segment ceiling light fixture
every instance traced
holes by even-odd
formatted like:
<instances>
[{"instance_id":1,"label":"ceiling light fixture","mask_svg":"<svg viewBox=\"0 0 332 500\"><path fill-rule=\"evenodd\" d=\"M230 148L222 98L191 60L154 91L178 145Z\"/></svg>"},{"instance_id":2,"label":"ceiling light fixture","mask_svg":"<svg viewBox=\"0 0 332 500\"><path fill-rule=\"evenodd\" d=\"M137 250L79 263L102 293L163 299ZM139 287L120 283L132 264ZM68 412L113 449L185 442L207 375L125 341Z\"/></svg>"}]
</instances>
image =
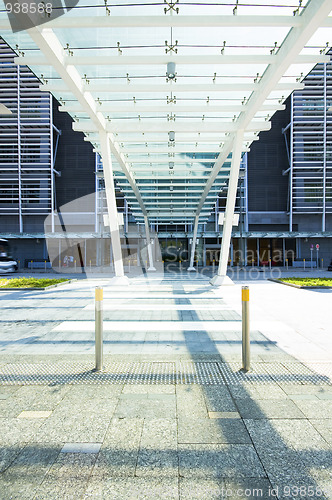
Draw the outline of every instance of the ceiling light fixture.
<instances>
[{"instance_id":1,"label":"ceiling light fixture","mask_svg":"<svg viewBox=\"0 0 332 500\"><path fill-rule=\"evenodd\" d=\"M167 78L168 79L172 80L175 79L176 75L176 71L175 70L176 66L174 62L170 62L168 63L167 64L167 70L166 74Z\"/></svg>"}]
</instances>

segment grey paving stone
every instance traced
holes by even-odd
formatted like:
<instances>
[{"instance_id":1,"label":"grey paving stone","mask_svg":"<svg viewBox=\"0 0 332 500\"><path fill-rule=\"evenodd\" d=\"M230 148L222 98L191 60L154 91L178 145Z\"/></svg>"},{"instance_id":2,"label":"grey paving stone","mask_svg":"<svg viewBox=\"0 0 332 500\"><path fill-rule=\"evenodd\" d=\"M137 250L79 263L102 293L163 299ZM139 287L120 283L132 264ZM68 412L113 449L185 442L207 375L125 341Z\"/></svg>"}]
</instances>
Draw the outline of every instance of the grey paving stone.
<instances>
[{"instance_id":1,"label":"grey paving stone","mask_svg":"<svg viewBox=\"0 0 332 500\"><path fill-rule=\"evenodd\" d=\"M246 427L255 446L259 453L265 449L271 450L271 453L277 453L281 450L288 450L288 446L280 437L276 431L272 422L267 419L245 419L244 422Z\"/></svg>"},{"instance_id":2,"label":"grey paving stone","mask_svg":"<svg viewBox=\"0 0 332 500\"><path fill-rule=\"evenodd\" d=\"M175 394L175 385L135 385L127 384L123 387L122 394Z\"/></svg>"},{"instance_id":3,"label":"grey paving stone","mask_svg":"<svg viewBox=\"0 0 332 500\"><path fill-rule=\"evenodd\" d=\"M129 418L131 419L113 417L111 420L103 441L103 447L107 446L111 447L129 449L138 449L141 438L143 427L144 418Z\"/></svg>"},{"instance_id":4,"label":"grey paving stone","mask_svg":"<svg viewBox=\"0 0 332 500\"><path fill-rule=\"evenodd\" d=\"M328 488L329 493L325 495L320 486L313 477L307 474L302 474L294 472L289 473L285 470L283 474L279 474L277 477L271 476L270 480L277 498L281 500L297 500L300 498L305 500L316 499L331 499L330 488Z\"/></svg>"},{"instance_id":5,"label":"grey paving stone","mask_svg":"<svg viewBox=\"0 0 332 500\"><path fill-rule=\"evenodd\" d=\"M245 382L240 385L231 385L228 387L231 394L233 398L238 399L245 399L249 398L258 399L287 399L288 397L286 393L279 386L275 384L259 385L260 384L246 383Z\"/></svg>"},{"instance_id":6,"label":"grey paving stone","mask_svg":"<svg viewBox=\"0 0 332 500\"><path fill-rule=\"evenodd\" d=\"M122 500L149 500L153 499L160 500L179 500L178 482L178 478L137 477L133 478L127 477L107 478L101 481L97 477L92 477L84 496L84 500L99 498L103 499Z\"/></svg>"},{"instance_id":7,"label":"grey paving stone","mask_svg":"<svg viewBox=\"0 0 332 500\"><path fill-rule=\"evenodd\" d=\"M237 399L238 410L242 418L249 419L276 419L280 418L285 419L293 419L305 418L304 414L300 410L298 406L293 401L281 399L272 400L244 399Z\"/></svg>"},{"instance_id":8,"label":"grey paving stone","mask_svg":"<svg viewBox=\"0 0 332 500\"><path fill-rule=\"evenodd\" d=\"M314 450L328 450L328 445L325 440L315 428L308 420L298 420L293 419L289 420L279 420L273 421L272 425L280 439L290 448L304 452Z\"/></svg>"},{"instance_id":9,"label":"grey paving stone","mask_svg":"<svg viewBox=\"0 0 332 500\"><path fill-rule=\"evenodd\" d=\"M98 477L102 480L108 477L123 477L134 476L137 462L139 448L144 419L123 419L113 418L108 429L93 472L94 476Z\"/></svg>"},{"instance_id":10,"label":"grey paving stone","mask_svg":"<svg viewBox=\"0 0 332 500\"><path fill-rule=\"evenodd\" d=\"M321 468L310 469L310 480L313 486L317 493L321 490L324 494L325 491L325 497L331 499L332 493L332 487L331 468L325 468L319 467Z\"/></svg>"},{"instance_id":11,"label":"grey paving stone","mask_svg":"<svg viewBox=\"0 0 332 500\"><path fill-rule=\"evenodd\" d=\"M132 476L133 478L135 474L138 456L138 448L132 448L124 446L116 447L115 447L109 445L103 446L98 456L93 472L93 477L98 477L101 482L108 477L127 477Z\"/></svg>"},{"instance_id":12,"label":"grey paving stone","mask_svg":"<svg viewBox=\"0 0 332 500\"><path fill-rule=\"evenodd\" d=\"M1 386L0 389L0 400L5 400L10 398L19 388L18 386L14 387L10 386Z\"/></svg>"},{"instance_id":13,"label":"grey paving stone","mask_svg":"<svg viewBox=\"0 0 332 500\"><path fill-rule=\"evenodd\" d=\"M204 389L204 396L207 409L209 411L227 412L228 411L236 411L236 408L229 391L227 387L217 386L205 386Z\"/></svg>"},{"instance_id":14,"label":"grey paving stone","mask_svg":"<svg viewBox=\"0 0 332 500\"><path fill-rule=\"evenodd\" d=\"M142 433L140 441L140 446L142 449L171 450L177 450L177 420L161 419L154 419L152 420L145 420L143 426Z\"/></svg>"},{"instance_id":15,"label":"grey paving stone","mask_svg":"<svg viewBox=\"0 0 332 500\"><path fill-rule=\"evenodd\" d=\"M63 454L61 453L46 475L42 483L37 489L35 493L34 499L39 500L56 500L60 499L71 500L82 497L84 493L96 459L96 455L92 454L78 453L69 453Z\"/></svg>"},{"instance_id":16,"label":"grey paving stone","mask_svg":"<svg viewBox=\"0 0 332 500\"><path fill-rule=\"evenodd\" d=\"M332 393L319 393L317 395L316 393L316 397L319 399L324 400L332 400Z\"/></svg>"},{"instance_id":17,"label":"grey paving stone","mask_svg":"<svg viewBox=\"0 0 332 500\"><path fill-rule=\"evenodd\" d=\"M299 400L308 400L312 402L312 404L319 399L316 394L291 394L293 395L288 395L288 398L295 402Z\"/></svg>"},{"instance_id":18,"label":"grey paving stone","mask_svg":"<svg viewBox=\"0 0 332 500\"><path fill-rule=\"evenodd\" d=\"M314 427L323 437L326 441L332 445L332 418L328 419L310 419L310 422Z\"/></svg>"},{"instance_id":19,"label":"grey paving stone","mask_svg":"<svg viewBox=\"0 0 332 500\"><path fill-rule=\"evenodd\" d=\"M180 500L197 500L208 499L215 500L225 498L225 495L222 494L226 492L225 483L223 479L213 478L200 478L198 479L193 477L189 478L183 478L181 477L179 482L180 488Z\"/></svg>"},{"instance_id":20,"label":"grey paving stone","mask_svg":"<svg viewBox=\"0 0 332 500\"><path fill-rule=\"evenodd\" d=\"M295 403L297 406L306 417L310 419L330 419L332 414L332 401L326 400L318 400L314 402L310 401L297 400Z\"/></svg>"},{"instance_id":21,"label":"grey paving stone","mask_svg":"<svg viewBox=\"0 0 332 500\"><path fill-rule=\"evenodd\" d=\"M13 461L14 461L24 448L25 444L16 444L18 445L5 446L1 446L0 449L0 473L6 470ZM1 487L0 489L0 499L1 497Z\"/></svg>"},{"instance_id":22,"label":"grey paving stone","mask_svg":"<svg viewBox=\"0 0 332 500\"><path fill-rule=\"evenodd\" d=\"M1 474L0 479L0 491L7 495L0 498L13 499L28 499L33 498L35 490L42 482L45 475L58 456L60 449L46 444L38 445L33 444L26 447L22 451L6 471Z\"/></svg>"},{"instance_id":23,"label":"grey paving stone","mask_svg":"<svg viewBox=\"0 0 332 500\"><path fill-rule=\"evenodd\" d=\"M178 425L178 442L183 443L200 444L198 443L217 444L224 444L228 443L233 444L250 444L251 441L247 431L243 423L240 419L199 419L179 418Z\"/></svg>"},{"instance_id":24,"label":"grey paving stone","mask_svg":"<svg viewBox=\"0 0 332 500\"><path fill-rule=\"evenodd\" d=\"M187 477L205 478L214 477L265 477L265 473L253 445L211 445L203 444L197 445L179 444L179 457L180 477Z\"/></svg>"},{"instance_id":25,"label":"grey paving stone","mask_svg":"<svg viewBox=\"0 0 332 500\"><path fill-rule=\"evenodd\" d=\"M114 414L115 417L122 418L136 418L159 419L157 418L174 419L176 416L176 404L175 395L168 394L164 394L154 398L149 398L144 394L126 394L121 396L119 403Z\"/></svg>"},{"instance_id":26,"label":"grey paving stone","mask_svg":"<svg viewBox=\"0 0 332 500\"><path fill-rule=\"evenodd\" d=\"M22 443L28 443L35 439L38 432L41 426L44 422L44 420L36 419L28 419L6 418L0 418L0 426L1 430L0 435L0 446L3 447L10 446Z\"/></svg>"},{"instance_id":27,"label":"grey paving stone","mask_svg":"<svg viewBox=\"0 0 332 500\"><path fill-rule=\"evenodd\" d=\"M159 419L157 420L145 420L142 434L140 442L140 446L136 470L136 476L154 476L177 477L178 472L177 437L177 420L171 420Z\"/></svg>"},{"instance_id":28,"label":"grey paving stone","mask_svg":"<svg viewBox=\"0 0 332 500\"><path fill-rule=\"evenodd\" d=\"M102 442L110 421L112 414L102 414L98 416L98 412L91 413L90 411L78 411L72 412L56 410L46 421L40 428L38 434L35 438L35 441L40 443L47 442Z\"/></svg>"},{"instance_id":29,"label":"grey paving stone","mask_svg":"<svg viewBox=\"0 0 332 500\"><path fill-rule=\"evenodd\" d=\"M306 477L307 473L304 461L301 458L301 454L294 450L287 448L271 448L267 447L256 448L260 459L270 480L272 477L281 481L291 480L299 476Z\"/></svg>"},{"instance_id":30,"label":"grey paving stone","mask_svg":"<svg viewBox=\"0 0 332 500\"><path fill-rule=\"evenodd\" d=\"M178 455L177 450L157 449L143 449L141 446L139 451L135 475L139 477L145 476L146 477L163 477L167 478L174 477L178 478L179 471L178 468Z\"/></svg>"},{"instance_id":31,"label":"grey paving stone","mask_svg":"<svg viewBox=\"0 0 332 500\"><path fill-rule=\"evenodd\" d=\"M312 394L316 395L321 394L331 394L332 392L332 387L328 386L305 385L301 385L285 384L279 383L279 385L285 393L289 395L302 394L307 394L305 395Z\"/></svg>"},{"instance_id":32,"label":"grey paving stone","mask_svg":"<svg viewBox=\"0 0 332 500\"><path fill-rule=\"evenodd\" d=\"M239 419L241 418L239 413L237 411L231 412L214 412L209 411L208 413L208 417L211 419Z\"/></svg>"},{"instance_id":33,"label":"grey paving stone","mask_svg":"<svg viewBox=\"0 0 332 500\"><path fill-rule=\"evenodd\" d=\"M176 389L176 398L177 410L178 416L184 417L205 418L207 417L207 410L204 395L204 390L202 387L193 385L186 385L182 386L177 384Z\"/></svg>"},{"instance_id":34,"label":"grey paving stone","mask_svg":"<svg viewBox=\"0 0 332 500\"><path fill-rule=\"evenodd\" d=\"M272 498L271 493L272 487L270 482L268 479L260 478L245 478L241 479L235 478L229 479L225 479L225 484L223 493L225 493L225 497L228 500L237 500L240 498L247 498L250 500L256 500L260 498L266 500Z\"/></svg>"},{"instance_id":35,"label":"grey paving stone","mask_svg":"<svg viewBox=\"0 0 332 500\"><path fill-rule=\"evenodd\" d=\"M44 387L39 387L25 386L19 388L11 397L5 400L0 400L0 417L16 417L24 410L29 409L33 405L35 400L39 400L44 391L43 392Z\"/></svg>"},{"instance_id":36,"label":"grey paving stone","mask_svg":"<svg viewBox=\"0 0 332 500\"><path fill-rule=\"evenodd\" d=\"M72 386L67 393L63 401L65 404L68 399L69 402L86 401L90 399L94 400L94 401L102 399L113 399L117 400L123 388L123 385L91 385L93 386L85 385L78 385L76 386Z\"/></svg>"}]
</instances>

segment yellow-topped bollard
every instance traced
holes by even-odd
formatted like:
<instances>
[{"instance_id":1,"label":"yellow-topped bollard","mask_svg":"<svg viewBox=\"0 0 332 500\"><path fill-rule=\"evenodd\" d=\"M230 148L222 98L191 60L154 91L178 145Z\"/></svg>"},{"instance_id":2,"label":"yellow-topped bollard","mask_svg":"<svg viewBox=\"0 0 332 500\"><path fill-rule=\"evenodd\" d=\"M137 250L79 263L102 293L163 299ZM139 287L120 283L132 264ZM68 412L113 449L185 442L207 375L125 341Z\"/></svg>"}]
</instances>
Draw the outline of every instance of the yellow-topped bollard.
<instances>
[{"instance_id":1,"label":"yellow-topped bollard","mask_svg":"<svg viewBox=\"0 0 332 500\"><path fill-rule=\"evenodd\" d=\"M95 371L100 371L103 367L103 287L96 287L95 290Z\"/></svg>"},{"instance_id":2,"label":"yellow-topped bollard","mask_svg":"<svg viewBox=\"0 0 332 500\"><path fill-rule=\"evenodd\" d=\"M242 289L242 370L247 373L250 369L250 339L249 316L249 286L243 286Z\"/></svg>"}]
</instances>

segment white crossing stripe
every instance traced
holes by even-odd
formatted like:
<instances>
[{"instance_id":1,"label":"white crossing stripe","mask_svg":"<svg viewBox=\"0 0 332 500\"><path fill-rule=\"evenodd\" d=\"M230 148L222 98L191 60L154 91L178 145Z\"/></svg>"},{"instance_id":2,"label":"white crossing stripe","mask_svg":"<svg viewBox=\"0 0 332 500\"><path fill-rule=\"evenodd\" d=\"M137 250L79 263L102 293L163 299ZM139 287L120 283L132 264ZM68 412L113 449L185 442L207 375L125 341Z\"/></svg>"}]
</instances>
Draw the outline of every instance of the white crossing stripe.
<instances>
[{"instance_id":1,"label":"white crossing stripe","mask_svg":"<svg viewBox=\"0 0 332 500\"><path fill-rule=\"evenodd\" d=\"M103 321L103 331L174 331L208 331L236 331L241 329L242 320L236 321L183 321L176 320L172 321ZM90 332L94 331L95 325L94 320L89 321L66 321L53 328L52 331L71 332Z\"/></svg>"},{"instance_id":2,"label":"white crossing stripe","mask_svg":"<svg viewBox=\"0 0 332 500\"><path fill-rule=\"evenodd\" d=\"M189 304L159 304L155 302L147 303L134 303L136 304L129 303L125 303L109 302L104 300L103 305L103 310L145 310L149 311L166 310L187 310L191 311L202 310L216 311L227 310L232 310L234 309L229 307L221 304L203 304L199 305ZM95 307L94 304L89 304L83 309L88 310L94 310Z\"/></svg>"}]
</instances>

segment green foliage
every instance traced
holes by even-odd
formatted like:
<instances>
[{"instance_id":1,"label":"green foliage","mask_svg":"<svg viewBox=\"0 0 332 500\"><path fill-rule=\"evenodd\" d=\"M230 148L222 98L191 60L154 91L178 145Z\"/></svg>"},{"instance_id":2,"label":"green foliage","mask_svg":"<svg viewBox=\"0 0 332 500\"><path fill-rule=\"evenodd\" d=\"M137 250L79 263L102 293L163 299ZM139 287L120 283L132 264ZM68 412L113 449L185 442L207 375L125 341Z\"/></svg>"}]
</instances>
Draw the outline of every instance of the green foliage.
<instances>
[{"instance_id":1,"label":"green foliage","mask_svg":"<svg viewBox=\"0 0 332 500\"><path fill-rule=\"evenodd\" d=\"M288 278L281 278L280 281L282 281L286 283L295 284L301 286L332 286L332 278L303 278L292 277Z\"/></svg>"},{"instance_id":2,"label":"green foliage","mask_svg":"<svg viewBox=\"0 0 332 500\"><path fill-rule=\"evenodd\" d=\"M64 278L57 279L39 278L29 277L27 278L18 278L4 279L0 280L0 287L11 288L44 288L48 286L68 281L68 280Z\"/></svg>"}]
</instances>

